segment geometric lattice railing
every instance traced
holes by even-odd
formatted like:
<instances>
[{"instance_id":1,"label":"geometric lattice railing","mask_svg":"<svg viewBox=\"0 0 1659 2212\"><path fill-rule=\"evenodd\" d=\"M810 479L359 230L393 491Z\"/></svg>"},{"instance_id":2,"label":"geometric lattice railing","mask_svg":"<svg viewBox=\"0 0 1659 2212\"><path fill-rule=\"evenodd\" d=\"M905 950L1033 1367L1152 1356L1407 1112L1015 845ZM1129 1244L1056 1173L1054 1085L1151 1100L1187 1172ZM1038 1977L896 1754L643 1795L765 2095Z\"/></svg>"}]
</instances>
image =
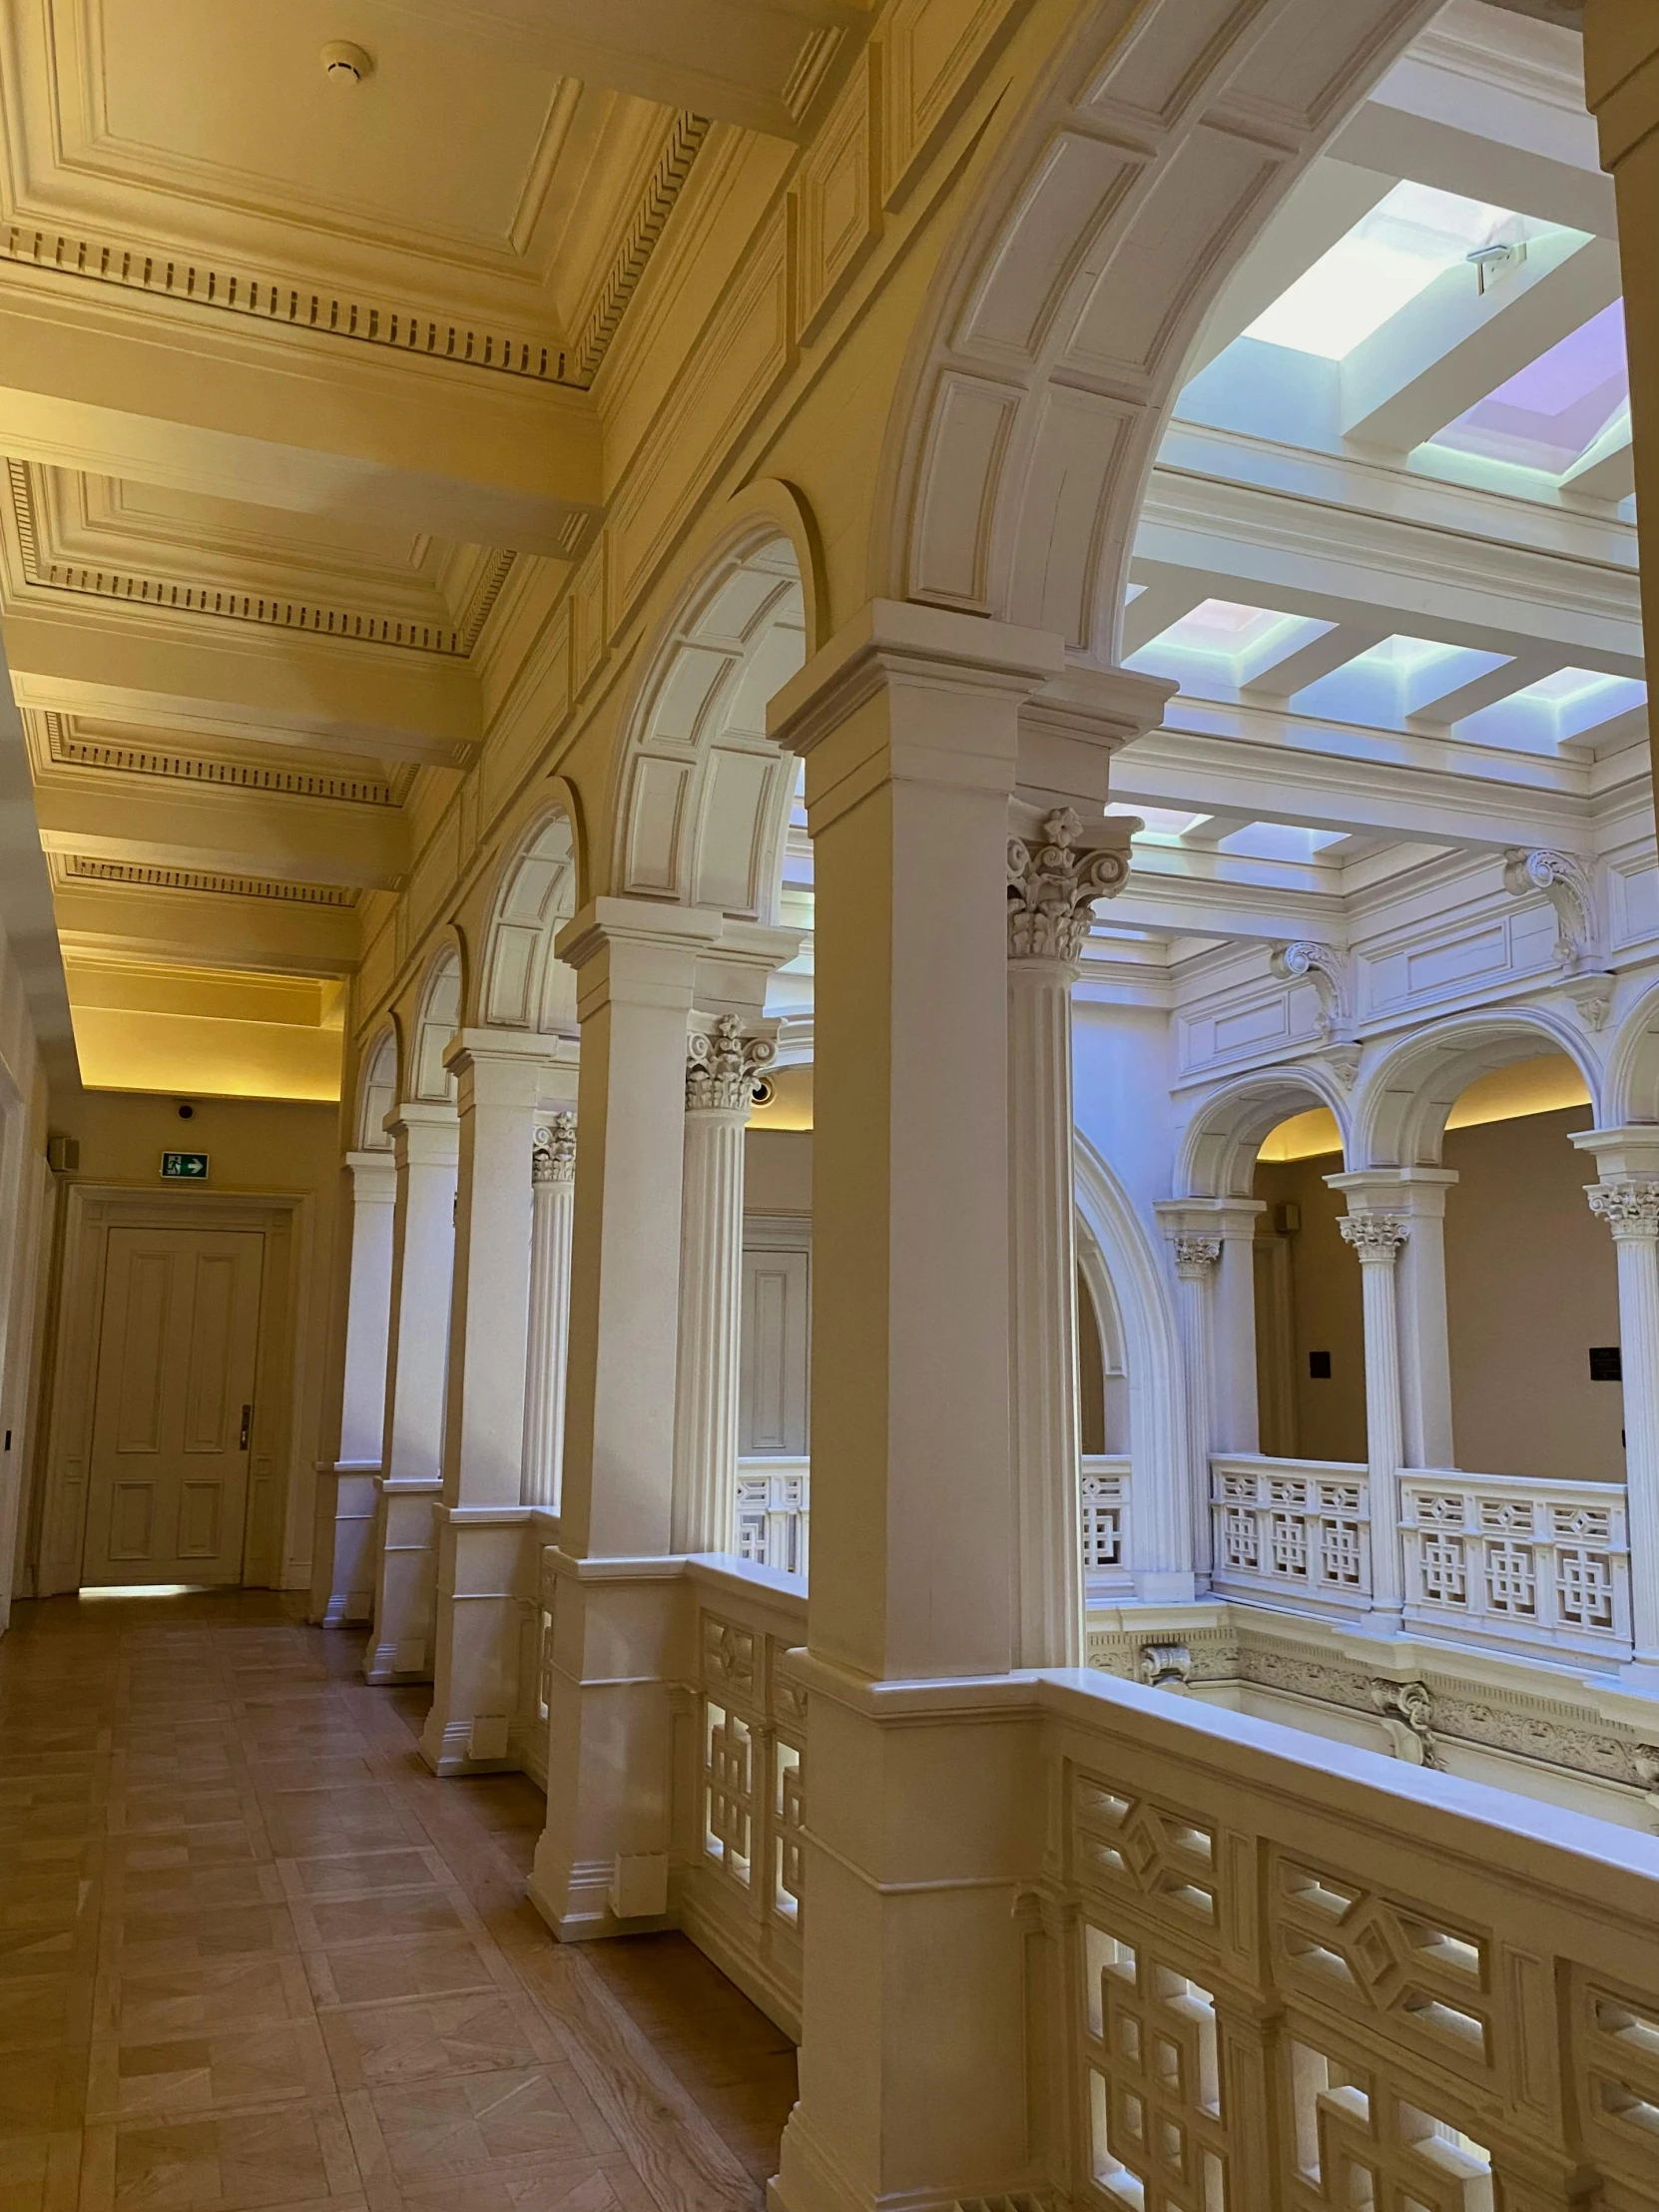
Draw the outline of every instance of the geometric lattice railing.
<instances>
[{"instance_id":1,"label":"geometric lattice railing","mask_svg":"<svg viewBox=\"0 0 1659 2212\"><path fill-rule=\"evenodd\" d=\"M1086 1597L1090 1603L1106 1603L1133 1592L1134 1585L1128 1564L1128 1520L1131 1462L1128 1455L1090 1455L1081 1460L1080 1524Z\"/></svg>"},{"instance_id":2,"label":"geometric lattice railing","mask_svg":"<svg viewBox=\"0 0 1659 2212\"><path fill-rule=\"evenodd\" d=\"M1372 1585L1368 1469L1358 1464L1270 1458L1256 1455L1217 1455L1211 1459L1212 1579L1217 1592L1351 1619L1370 1610Z\"/></svg>"},{"instance_id":3,"label":"geometric lattice railing","mask_svg":"<svg viewBox=\"0 0 1659 2212\"><path fill-rule=\"evenodd\" d=\"M810 1461L804 1457L746 1457L738 1462L735 1520L737 1556L749 1562L805 1577L809 1570L810 1489Z\"/></svg>"},{"instance_id":4,"label":"geometric lattice railing","mask_svg":"<svg viewBox=\"0 0 1659 2212\"><path fill-rule=\"evenodd\" d=\"M1404 1558L1406 1620L1435 1634L1500 1647L1627 1657L1630 1651L1629 1568L1625 1490L1619 1485L1413 1470L1401 1476L1401 1524Z\"/></svg>"},{"instance_id":5,"label":"geometric lattice railing","mask_svg":"<svg viewBox=\"0 0 1659 2212\"><path fill-rule=\"evenodd\" d=\"M1258 1747L1282 1734L1184 1706L1179 1719L1144 1709L1089 1717L1083 1696L1054 1686L1049 1768L1064 1845L1064 1875L1032 1908L1069 1954L1063 2033L1072 2052L1069 2173L1056 2176L1073 2201L1122 2212L1653 2212L1659 2205L1659 1857L1648 1842L1581 1821L1427 1776L1391 1786L1384 1763L1330 1746L1285 1758Z\"/></svg>"}]
</instances>

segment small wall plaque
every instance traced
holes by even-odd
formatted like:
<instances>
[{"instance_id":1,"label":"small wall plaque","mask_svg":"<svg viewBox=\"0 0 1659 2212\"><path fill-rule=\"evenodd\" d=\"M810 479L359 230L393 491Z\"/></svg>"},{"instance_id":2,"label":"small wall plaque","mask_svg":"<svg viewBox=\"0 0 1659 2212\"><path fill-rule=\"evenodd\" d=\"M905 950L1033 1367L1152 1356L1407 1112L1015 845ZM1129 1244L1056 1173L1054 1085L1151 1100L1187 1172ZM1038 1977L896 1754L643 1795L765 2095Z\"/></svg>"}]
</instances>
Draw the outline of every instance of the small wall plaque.
<instances>
[{"instance_id":1,"label":"small wall plaque","mask_svg":"<svg viewBox=\"0 0 1659 2212\"><path fill-rule=\"evenodd\" d=\"M162 1180L207 1181L209 1176L209 1155L205 1153L167 1151L162 1154L161 1175Z\"/></svg>"},{"instance_id":2,"label":"small wall plaque","mask_svg":"<svg viewBox=\"0 0 1659 2212\"><path fill-rule=\"evenodd\" d=\"M1311 1351L1309 1355L1309 1375L1312 1380L1332 1380L1332 1357L1330 1351Z\"/></svg>"},{"instance_id":3,"label":"small wall plaque","mask_svg":"<svg viewBox=\"0 0 1659 2212\"><path fill-rule=\"evenodd\" d=\"M1590 1378L1592 1382L1622 1382L1622 1369L1621 1346L1589 1348L1589 1362Z\"/></svg>"}]
</instances>

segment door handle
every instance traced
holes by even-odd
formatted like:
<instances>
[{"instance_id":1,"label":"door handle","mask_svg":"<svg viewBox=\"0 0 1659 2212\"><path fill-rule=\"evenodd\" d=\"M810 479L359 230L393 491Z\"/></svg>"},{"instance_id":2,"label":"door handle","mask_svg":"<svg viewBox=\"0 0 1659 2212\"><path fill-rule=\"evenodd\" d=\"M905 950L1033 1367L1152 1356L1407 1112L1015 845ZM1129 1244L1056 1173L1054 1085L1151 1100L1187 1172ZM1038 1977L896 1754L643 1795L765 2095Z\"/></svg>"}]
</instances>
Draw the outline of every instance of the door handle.
<instances>
[{"instance_id":1,"label":"door handle","mask_svg":"<svg viewBox=\"0 0 1659 2212\"><path fill-rule=\"evenodd\" d=\"M251 1403L245 1403L242 1408L240 1443L239 1448L246 1450L250 1444L251 1421L253 1407Z\"/></svg>"}]
</instances>

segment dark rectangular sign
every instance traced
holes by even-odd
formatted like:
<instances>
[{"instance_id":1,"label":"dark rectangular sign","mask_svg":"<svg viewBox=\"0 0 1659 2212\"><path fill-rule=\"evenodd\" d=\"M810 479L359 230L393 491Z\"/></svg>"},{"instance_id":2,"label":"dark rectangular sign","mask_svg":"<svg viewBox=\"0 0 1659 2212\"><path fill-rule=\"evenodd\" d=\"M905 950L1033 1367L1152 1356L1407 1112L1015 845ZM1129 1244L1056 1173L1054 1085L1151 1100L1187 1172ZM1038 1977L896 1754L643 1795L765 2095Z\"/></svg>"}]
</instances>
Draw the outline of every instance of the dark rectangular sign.
<instances>
[{"instance_id":1,"label":"dark rectangular sign","mask_svg":"<svg viewBox=\"0 0 1659 2212\"><path fill-rule=\"evenodd\" d=\"M209 1174L209 1154L201 1153L168 1151L162 1154L161 1176L163 1180L180 1180L207 1181Z\"/></svg>"}]
</instances>

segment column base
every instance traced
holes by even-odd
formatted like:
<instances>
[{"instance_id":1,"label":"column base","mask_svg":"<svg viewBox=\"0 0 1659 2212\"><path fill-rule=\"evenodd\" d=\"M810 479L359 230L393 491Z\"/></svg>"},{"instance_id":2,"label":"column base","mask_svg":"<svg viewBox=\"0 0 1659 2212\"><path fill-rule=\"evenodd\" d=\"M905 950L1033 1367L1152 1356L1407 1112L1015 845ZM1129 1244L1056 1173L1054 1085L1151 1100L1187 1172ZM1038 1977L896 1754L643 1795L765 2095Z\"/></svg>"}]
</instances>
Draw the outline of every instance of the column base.
<instances>
[{"instance_id":1,"label":"column base","mask_svg":"<svg viewBox=\"0 0 1659 2212\"><path fill-rule=\"evenodd\" d=\"M442 1489L437 1478L381 1478L376 1481L381 1538L375 1581L374 1627L362 1667L365 1681L374 1686L417 1684L432 1680L432 1618L434 1591L433 1514Z\"/></svg>"},{"instance_id":2,"label":"column base","mask_svg":"<svg viewBox=\"0 0 1659 2212\"><path fill-rule=\"evenodd\" d=\"M562 1882L564 1902L562 1907L541 1888L533 1871L525 1894L541 1918L560 1942L576 1942L663 1932L678 1927L678 1917L672 1913L620 1919L611 1908L614 1864L592 1862L569 1869Z\"/></svg>"},{"instance_id":3,"label":"column base","mask_svg":"<svg viewBox=\"0 0 1659 2212\"><path fill-rule=\"evenodd\" d=\"M433 1651L434 1698L420 1741L421 1756L433 1773L443 1776L510 1771L518 1765L512 1754L512 1735L520 1698L521 1616L536 1592L540 1546L532 1507L503 1505L438 1507L434 1514L437 1549Z\"/></svg>"}]
</instances>

